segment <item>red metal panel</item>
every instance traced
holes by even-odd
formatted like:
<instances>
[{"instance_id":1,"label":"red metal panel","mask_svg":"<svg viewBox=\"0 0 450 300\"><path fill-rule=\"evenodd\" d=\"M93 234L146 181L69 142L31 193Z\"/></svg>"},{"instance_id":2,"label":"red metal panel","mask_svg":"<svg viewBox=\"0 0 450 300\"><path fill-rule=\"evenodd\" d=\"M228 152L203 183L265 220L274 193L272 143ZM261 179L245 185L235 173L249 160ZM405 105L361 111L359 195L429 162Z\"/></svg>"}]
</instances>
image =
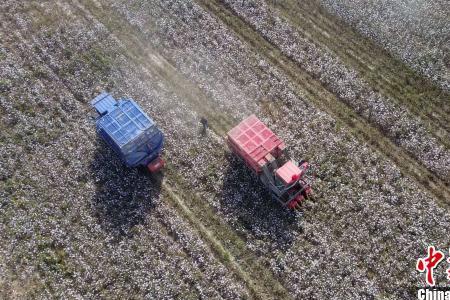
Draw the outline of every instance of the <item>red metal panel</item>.
<instances>
[{"instance_id":1,"label":"red metal panel","mask_svg":"<svg viewBox=\"0 0 450 300\"><path fill-rule=\"evenodd\" d=\"M158 157L151 162L147 165L148 170L152 173L154 173L160 170L165 165L165 161L158 156Z\"/></svg>"},{"instance_id":2,"label":"red metal panel","mask_svg":"<svg viewBox=\"0 0 450 300\"><path fill-rule=\"evenodd\" d=\"M276 158L280 156L285 146L283 142L263 123L253 114L245 119L235 127L228 132L228 140L234 151L239 155L257 172L261 172L261 166L265 165L268 161L264 158L269 154L271 154Z\"/></svg>"},{"instance_id":3,"label":"red metal panel","mask_svg":"<svg viewBox=\"0 0 450 300\"><path fill-rule=\"evenodd\" d=\"M281 167L276 171L276 175L283 181L285 185L289 184L301 177L302 173L302 170L298 167L291 161L288 161Z\"/></svg>"}]
</instances>

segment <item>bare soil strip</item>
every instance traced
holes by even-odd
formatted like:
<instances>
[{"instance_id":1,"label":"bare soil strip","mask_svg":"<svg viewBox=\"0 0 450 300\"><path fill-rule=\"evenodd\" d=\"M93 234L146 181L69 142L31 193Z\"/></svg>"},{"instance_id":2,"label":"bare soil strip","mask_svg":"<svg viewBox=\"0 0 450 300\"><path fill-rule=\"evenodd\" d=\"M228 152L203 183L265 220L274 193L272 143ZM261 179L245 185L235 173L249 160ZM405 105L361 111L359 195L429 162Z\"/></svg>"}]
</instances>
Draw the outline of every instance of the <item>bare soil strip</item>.
<instances>
[{"instance_id":1,"label":"bare soil strip","mask_svg":"<svg viewBox=\"0 0 450 300\"><path fill-rule=\"evenodd\" d=\"M300 97L304 96L322 110L330 114L347 126L349 130L358 138L383 154L399 166L403 173L416 180L425 190L429 190L439 201L440 204L450 210L450 192L449 188L441 179L419 162L413 158L403 149L395 144L379 130L368 123L365 119L361 117L353 110L337 98L334 94L330 92L318 81L313 78L297 64L284 54L275 46L265 39L247 23L238 16L237 16L225 5L219 1L210 1L198 0L197 2L203 7L225 23L231 29L256 52L264 56L275 66L281 69L291 80L295 85L296 91Z\"/></svg>"}]
</instances>

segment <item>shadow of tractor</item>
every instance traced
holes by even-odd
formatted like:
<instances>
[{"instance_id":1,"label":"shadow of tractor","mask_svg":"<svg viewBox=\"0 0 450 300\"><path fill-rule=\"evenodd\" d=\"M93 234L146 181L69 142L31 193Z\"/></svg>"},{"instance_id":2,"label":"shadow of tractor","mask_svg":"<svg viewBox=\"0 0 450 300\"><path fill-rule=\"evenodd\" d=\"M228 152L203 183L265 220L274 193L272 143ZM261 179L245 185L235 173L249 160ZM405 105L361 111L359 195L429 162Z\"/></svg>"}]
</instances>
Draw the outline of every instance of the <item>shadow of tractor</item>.
<instances>
[{"instance_id":1,"label":"shadow of tractor","mask_svg":"<svg viewBox=\"0 0 450 300\"><path fill-rule=\"evenodd\" d=\"M271 244L272 248L283 249L290 246L294 238L293 233L302 232L301 223L301 215L297 212L292 211L285 208L279 203L271 197L269 192L265 187L246 165L243 161L236 157L234 154L228 153L227 156L228 165L223 183L221 206L235 216L242 225L248 235L250 234L259 239L263 239L268 240Z\"/></svg>"},{"instance_id":2,"label":"shadow of tractor","mask_svg":"<svg viewBox=\"0 0 450 300\"><path fill-rule=\"evenodd\" d=\"M132 236L134 226L144 223L147 217L151 212L154 205L153 199L157 198L160 194L162 175L151 175L143 168L129 168L122 162L117 154L102 140L98 138L96 153L91 164L91 171L94 177L96 188L96 192L92 200L92 207L94 215L98 218L99 222L104 229L112 233L117 237Z\"/></svg>"}]
</instances>

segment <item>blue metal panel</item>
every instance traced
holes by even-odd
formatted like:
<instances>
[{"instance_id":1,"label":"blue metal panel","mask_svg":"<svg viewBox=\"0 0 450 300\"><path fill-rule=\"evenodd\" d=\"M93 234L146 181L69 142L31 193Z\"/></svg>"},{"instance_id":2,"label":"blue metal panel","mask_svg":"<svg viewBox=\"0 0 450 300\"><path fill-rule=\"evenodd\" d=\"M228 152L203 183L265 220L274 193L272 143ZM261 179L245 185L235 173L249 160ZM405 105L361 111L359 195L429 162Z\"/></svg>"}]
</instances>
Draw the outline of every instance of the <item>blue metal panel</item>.
<instances>
[{"instance_id":1,"label":"blue metal panel","mask_svg":"<svg viewBox=\"0 0 450 300\"><path fill-rule=\"evenodd\" d=\"M157 158L161 151L163 146L163 136L161 132L154 123L152 119L147 116L133 100L129 99L122 99L117 102L108 94L103 92L91 102L98 112L103 111L105 115L100 115L96 122L97 130L104 140L108 142L126 164L132 167L138 165L146 165L156 158ZM109 98L114 100L114 104L108 100L100 105L98 110L96 105L104 100Z\"/></svg>"},{"instance_id":2,"label":"blue metal panel","mask_svg":"<svg viewBox=\"0 0 450 300\"><path fill-rule=\"evenodd\" d=\"M124 146L137 138L145 131L154 125L154 122L144 113L139 109L134 101L130 100L120 100L114 110L108 112L108 114L98 120L98 126L104 129L107 134L111 136L115 143L120 147Z\"/></svg>"},{"instance_id":3,"label":"blue metal panel","mask_svg":"<svg viewBox=\"0 0 450 300\"><path fill-rule=\"evenodd\" d=\"M115 99L109 94L105 92L103 92L91 101L91 105L95 108L99 115L103 115L114 109L114 107L117 103Z\"/></svg>"}]
</instances>

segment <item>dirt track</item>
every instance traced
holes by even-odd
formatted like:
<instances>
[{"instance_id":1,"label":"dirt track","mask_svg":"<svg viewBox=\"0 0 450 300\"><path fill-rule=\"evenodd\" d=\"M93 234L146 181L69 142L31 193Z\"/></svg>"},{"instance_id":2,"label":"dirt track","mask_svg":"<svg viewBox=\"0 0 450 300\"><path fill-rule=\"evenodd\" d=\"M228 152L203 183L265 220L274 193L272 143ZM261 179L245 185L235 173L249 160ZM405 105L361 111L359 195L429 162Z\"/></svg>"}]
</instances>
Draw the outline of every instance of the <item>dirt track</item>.
<instances>
[{"instance_id":1,"label":"dirt track","mask_svg":"<svg viewBox=\"0 0 450 300\"><path fill-rule=\"evenodd\" d=\"M275 1L154 1L62 0L37 4L6 1L0 15L4 21L0 31L0 134L1 153L0 291L5 298L37 297L110 298L313 298L409 299L409 286L424 284L413 267L430 243L448 250L450 195L449 94L427 80L321 8L317 2ZM223 136L236 122L254 112L285 140L293 157L306 159L317 165L316 201L305 203L302 214L293 214L273 203L256 179L227 149ZM162 177L154 178L142 171L125 168L115 155L96 137L88 101L100 90L109 90L115 97L132 96L159 125L166 135L165 157L169 163ZM199 117L206 116L211 126L207 137L199 135ZM438 282L444 284L444 265L436 270Z\"/></svg>"}]
</instances>

